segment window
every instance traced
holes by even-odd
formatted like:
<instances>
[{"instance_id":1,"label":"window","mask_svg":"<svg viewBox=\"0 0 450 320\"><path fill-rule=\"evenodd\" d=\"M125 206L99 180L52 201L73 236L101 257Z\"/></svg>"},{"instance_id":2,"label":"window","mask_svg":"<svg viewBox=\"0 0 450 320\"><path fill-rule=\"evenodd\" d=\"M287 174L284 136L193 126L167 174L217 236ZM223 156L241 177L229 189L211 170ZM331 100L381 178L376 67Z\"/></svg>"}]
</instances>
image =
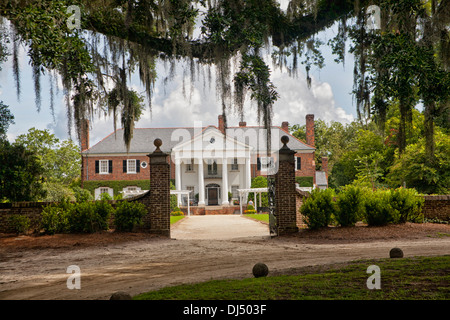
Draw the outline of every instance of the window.
<instances>
[{"instance_id":1,"label":"window","mask_svg":"<svg viewBox=\"0 0 450 320\"><path fill-rule=\"evenodd\" d=\"M113 161L111 160L96 160L95 163L95 173L98 174L111 174L113 169Z\"/></svg>"},{"instance_id":2,"label":"window","mask_svg":"<svg viewBox=\"0 0 450 320\"><path fill-rule=\"evenodd\" d=\"M194 195L194 186L186 186L186 190L190 191L189 197L192 198Z\"/></svg>"},{"instance_id":3,"label":"window","mask_svg":"<svg viewBox=\"0 0 450 320\"><path fill-rule=\"evenodd\" d=\"M107 160L101 160L100 163L100 173L103 174L109 173L109 169L108 162Z\"/></svg>"},{"instance_id":4,"label":"window","mask_svg":"<svg viewBox=\"0 0 450 320\"><path fill-rule=\"evenodd\" d=\"M217 175L217 164L215 160L212 160L208 161L208 175Z\"/></svg>"},{"instance_id":5,"label":"window","mask_svg":"<svg viewBox=\"0 0 450 320\"><path fill-rule=\"evenodd\" d=\"M134 159L130 159L132 160L127 160L127 173L136 173L136 160Z\"/></svg>"},{"instance_id":6,"label":"window","mask_svg":"<svg viewBox=\"0 0 450 320\"><path fill-rule=\"evenodd\" d=\"M240 170L239 169L238 164L238 159L236 158L234 158L232 163L231 166L231 170L236 171Z\"/></svg>"},{"instance_id":7,"label":"window","mask_svg":"<svg viewBox=\"0 0 450 320\"><path fill-rule=\"evenodd\" d=\"M97 162L96 165L96 173L105 174L113 173L112 172L112 160L99 160L98 171L97 168Z\"/></svg>"},{"instance_id":8,"label":"window","mask_svg":"<svg viewBox=\"0 0 450 320\"><path fill-rule=\"evenodd\" d=\"M102 194L108 194L112 199L114 195L113 189L108 187L99 187L94 190L95 195L95 199L98 200L100 199Z\"/></svg>"},{"instance_id":9,"label":"window","mask_svg":"<svg viewBox=\"0 0 450 320\"><path fill-rule=\"evenodd\" d=\"M186 172L193 172L194 170L194 159L192 158L189 164L188 162L186 165Z\"/></svg>"},{"instance_id":10,"label":"window","mask_svg":"<svg viewBox=\"0 0 450 320\"><path fill-rule=\"evenodd\" d=\"M127 160L123 160L123 172L126 173L132 174L139 173L141 164L140 165L140 160L133 159L129 159Z\"/></svg>"},{"instance_id":11,"label":"window","mask_svg":"<svg viewBox=\"0 0 450 320\"><path fill-rule=\"evenodd\" d=\"M295 158L296 160L296 170L301 170L301 157L297 157Z\"/></svg>"}]
</instances>

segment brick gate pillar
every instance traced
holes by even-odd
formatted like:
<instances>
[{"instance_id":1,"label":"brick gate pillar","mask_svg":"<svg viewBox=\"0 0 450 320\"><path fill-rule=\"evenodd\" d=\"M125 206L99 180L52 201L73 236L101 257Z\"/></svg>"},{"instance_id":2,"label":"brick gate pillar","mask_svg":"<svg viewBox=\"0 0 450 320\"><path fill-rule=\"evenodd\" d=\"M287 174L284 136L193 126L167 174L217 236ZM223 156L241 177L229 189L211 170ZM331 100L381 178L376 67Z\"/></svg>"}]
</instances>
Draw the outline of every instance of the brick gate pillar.
<instances>
[{"instance_id":1,"label":"brick gate pillar","mask_svg":"<svg viewBox=\"0 0 450 320\"><path fill-rule=\"evenodd\" d=\"M283 136L281 139L283 146L279 151L278 171L275 175L275 200L278 235L298 232L298 229L296 221L296 197L295 174L295 161L294 157L295 151L288 148L286 144L290 141L288 136Z\"/></svg>"},{"instance_id":2,"label":"brick gate pillar","mask_svg":"<svg viewBox=\"0 0 450 320\"><path fill-rule=\"evenodd\" d=\"M160 150L162 143L161 139L154 139L154 145L156 146L156 150L147 156L150 158L150 187L148 201L148 213L146 217L144 217L144 228L148 230L149 232L170 237L170 166L168 160L168 155Z\"/></svg>"}]
</instances>

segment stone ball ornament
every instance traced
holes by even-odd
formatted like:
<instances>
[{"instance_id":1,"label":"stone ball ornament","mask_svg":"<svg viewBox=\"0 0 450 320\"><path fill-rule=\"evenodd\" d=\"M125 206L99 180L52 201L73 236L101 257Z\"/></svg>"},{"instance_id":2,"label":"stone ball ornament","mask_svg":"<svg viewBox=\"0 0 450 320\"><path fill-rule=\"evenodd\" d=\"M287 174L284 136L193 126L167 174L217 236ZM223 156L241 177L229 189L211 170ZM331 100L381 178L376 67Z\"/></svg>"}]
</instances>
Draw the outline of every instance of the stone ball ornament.
<instances>
[{"instance_id":1,"label":"stone ball ornament","mask_svg":"<svg viewBox=\"0 0 450 320\"><path fill-rule=\"evenodd\" d=\"M264 277L268 276L269 270L266 264L262 263L256 263L253 268L252 271L253 274L255 278Z\"/></svg>"},{"instance_id":2,"label":"stone ball ornament","mask_svg":"<svg viewBox=\"0 0 450 320\"><path fill-rule=\"evenodd\" d=\"M122 291L118 291L118 292L113 293L111 297L110 296L110 300L132 300L132 299L131 295L127 293Z\"/></svg>"},{"instance_id":3,"label":"stone ball ornament","mask_svg":"<svg viewBox=\"0 0 450 320\"><path fill-rule=\"evenodd\" d=\"M403 251L399 248L392 248L390 251L389 256L390 254L390 258L403 258Z\"/></svg>"},{"instance_id":4,"label":"stone ball ornament","mask_svg":"<svg viewBox=\"0 0 450 320\"><path fill-rule=\"evenodd\" d=\"M288 145L287 144L289 141L289 137L285 135L281 137L281 141L284 145Z\"/></svg>"},{"instance_id":5,"label":"stone ball ornament","mask_svg":"<svg viewBox=\"0 0 450 320\"><path fill-rule=\"evenodd\" d=\"M158 148L162 146L162 140L160 138L156 138L154 141L154 145Z\"/></svg>"}]
</instances>

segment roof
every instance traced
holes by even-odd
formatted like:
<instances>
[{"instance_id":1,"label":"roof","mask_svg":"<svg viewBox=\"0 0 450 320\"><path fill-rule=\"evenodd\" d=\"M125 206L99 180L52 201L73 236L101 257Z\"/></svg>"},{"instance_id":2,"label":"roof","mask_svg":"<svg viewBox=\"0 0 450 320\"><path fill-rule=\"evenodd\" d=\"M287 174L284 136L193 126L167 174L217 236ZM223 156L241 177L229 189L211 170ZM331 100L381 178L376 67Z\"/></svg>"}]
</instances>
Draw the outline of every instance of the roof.
<instances>
[{"instance_id":1,"label":"roof","mask_svg":"<svg viewBox=\"0 0 450 320\"><path fill-rule=\"evenodd\" d=\"M82 154L106 154L141 153L152 153L155 149L154 140L158 138L162 140L162 145L160 149L164 152L170 153L175 146L188 140L186 139L192 139L197 135L202 132L203 133L209 129L218 130L216 126L203 127L200 132L200 128L188 127L160 128L135 128L133 132L133 136L130 143L130 147L128 151L123 140L123 129L118 129L88 149L83 151ZM238 141L249 145L260 151L265 145L265 131L263 127L250 126L248 127L227 127L227 134L233 136ZM271 131L272 137L272 142L278 140L278 149L283 146L280 140L283 135L288 135L290 139L288 143L288 147L293 150L313 152L315 148L306 144L283 130L279 127L273 126ZM259 137L256 140L252 137Z\"/></svg>"}]
</instances>

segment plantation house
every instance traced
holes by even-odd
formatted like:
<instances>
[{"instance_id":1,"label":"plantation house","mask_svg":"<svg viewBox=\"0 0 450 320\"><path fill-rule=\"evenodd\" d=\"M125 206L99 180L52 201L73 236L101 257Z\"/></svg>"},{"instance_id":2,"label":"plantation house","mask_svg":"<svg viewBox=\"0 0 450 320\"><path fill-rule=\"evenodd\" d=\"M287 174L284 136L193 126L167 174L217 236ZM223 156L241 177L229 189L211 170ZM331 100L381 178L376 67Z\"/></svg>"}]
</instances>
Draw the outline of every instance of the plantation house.
<instances>
[{"instance_id":1,"label":"plantation house","mask_svg":"<svg viewBox=\"0 0 450 320\"><path fill-rule=\"evenodd\" d=\"M295 162L296 177L304 177L311 182L311 186L322 188L327 186L326 159L324 157L322 166L326 171L316 171L314 160L314 115L306 115L306 141L304 142L290 135L288 131L288 122L283 122L281 126L273 126L270 133L271 149L266 149L267 131L261 126L247 126L245 122L240 122L238 127L225 127L222 116L218 116L218 126L196 124L192 127L156 128L135 128L128 151L122 140L122 129L118 129L93 146L89 147L89 122L85 122L80 136L82 161L82 186L94 193L97 199L102 192L114 196L120 193L125 195L142 193L149 188L150 167L147 155L154 151L153 141L157 138L162 140L161 151L168 153L172 181L176 190L191 194L189 198L198 206L229 205L238 197L238 190L250 188L252 178L277 171L277 154L282 145L280 138L284 135L288 135L290 139L288 144L289 148L296 151ZM182 205L186 204L186 197L178 197Z\"/></svg>"}]
</instances>

